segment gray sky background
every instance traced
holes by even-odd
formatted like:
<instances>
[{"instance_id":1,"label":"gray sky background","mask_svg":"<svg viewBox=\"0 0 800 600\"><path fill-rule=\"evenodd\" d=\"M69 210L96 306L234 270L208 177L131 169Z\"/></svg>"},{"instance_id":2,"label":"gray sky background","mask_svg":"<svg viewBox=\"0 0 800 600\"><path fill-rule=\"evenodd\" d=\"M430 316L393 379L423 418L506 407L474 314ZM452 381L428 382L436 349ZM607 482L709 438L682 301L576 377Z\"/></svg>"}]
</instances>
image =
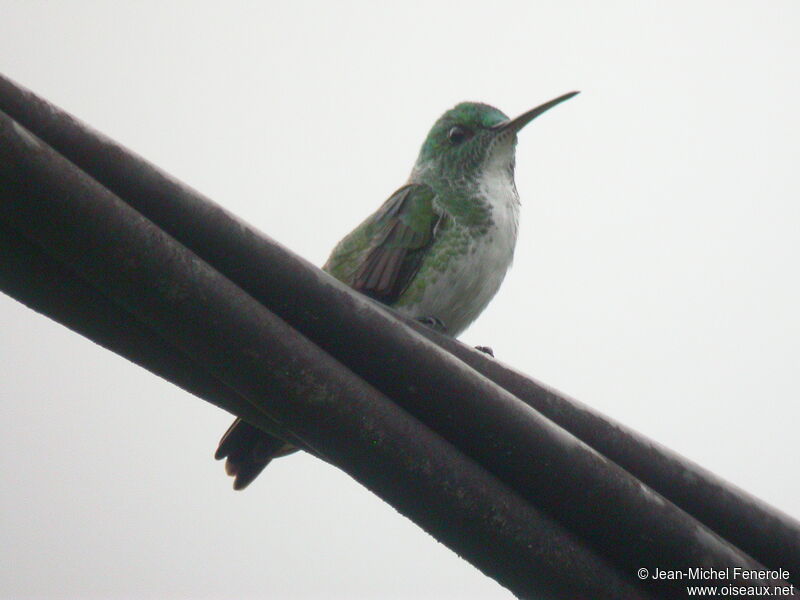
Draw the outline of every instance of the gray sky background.
<instances>
[{"instance_id":1,"label":"gray sky background","mask_svg":"<svg viewBox=\"0 0 800 600\"><path fill-rule=\"evenodd\" d=\"M793 2L410 2L391 10L375 3L47 2L0 0L0 70L156 163L318 265L337 241L405 181L429 126L442 112L463 99L486 101L512 116L574 88L584 92L528 127L519 138L517 182L523 205L516 262L494 302L461 339L492 346L500 359L633 427L794 516L800 515L797 378L800 356L798 261L800 253L800 76L800 4ZM0 416L3 434L0 438L0 595L9 598L511 598L509 594L339 471L301 454L276 462L245 493L235 493L212 453L231 417L2 296L0 300Z\"/></svg>"}]
</instances>

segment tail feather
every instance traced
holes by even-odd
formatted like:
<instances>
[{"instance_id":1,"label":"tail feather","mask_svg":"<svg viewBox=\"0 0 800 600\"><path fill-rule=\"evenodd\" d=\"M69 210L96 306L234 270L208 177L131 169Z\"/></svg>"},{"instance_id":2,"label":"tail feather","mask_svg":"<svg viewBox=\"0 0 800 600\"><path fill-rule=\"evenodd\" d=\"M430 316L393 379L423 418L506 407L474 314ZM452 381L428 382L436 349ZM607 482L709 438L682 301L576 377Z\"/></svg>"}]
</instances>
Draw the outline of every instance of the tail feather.
<instances>
[{"instance_id":1,"label":"tail feather","mask_svg":"<svg viewBox=\"0 0 800 600\"><path fill-rule=\"evenodd\" d=\"M215 453L215 459L220 460L227 457L225 468L229 476L234 476L234 489L239 490L243 489L249 485L273 459L294 452L296 448L280 439L272 436L262 431L240 419L236 419L223 436Z\"/></svg>"}]
</instances>

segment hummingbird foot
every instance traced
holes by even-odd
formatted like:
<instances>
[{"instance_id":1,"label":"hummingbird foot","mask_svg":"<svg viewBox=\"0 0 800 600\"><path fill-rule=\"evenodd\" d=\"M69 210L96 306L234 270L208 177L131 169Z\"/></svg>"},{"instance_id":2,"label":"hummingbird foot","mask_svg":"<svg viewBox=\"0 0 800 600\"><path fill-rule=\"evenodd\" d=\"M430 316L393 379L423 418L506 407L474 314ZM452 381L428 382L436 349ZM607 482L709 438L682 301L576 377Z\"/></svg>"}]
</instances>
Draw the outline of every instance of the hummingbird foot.
<instances>
[{"instance_id":1,"label":"hummingbird foot","mask_svg":"<svg viewBox=\"0 0 800 600\"><path fill-rule=\"evenodd\" d=\"M475 349L480 351L494 358L494 353L492 348L487 346L476 346Z\"/></svg>"},{"instance_id":2,"label":"hummingbird foot","mask_svg":"<svg viewBox=\"0 0 800 600\"><path fill-rule=\"evenodd\" d=\"M447 334L447 328L444 322L440 319L436 317L430 316L417 318L417 321L431 328L440 333Z\"/></svg>"}]
</instances>

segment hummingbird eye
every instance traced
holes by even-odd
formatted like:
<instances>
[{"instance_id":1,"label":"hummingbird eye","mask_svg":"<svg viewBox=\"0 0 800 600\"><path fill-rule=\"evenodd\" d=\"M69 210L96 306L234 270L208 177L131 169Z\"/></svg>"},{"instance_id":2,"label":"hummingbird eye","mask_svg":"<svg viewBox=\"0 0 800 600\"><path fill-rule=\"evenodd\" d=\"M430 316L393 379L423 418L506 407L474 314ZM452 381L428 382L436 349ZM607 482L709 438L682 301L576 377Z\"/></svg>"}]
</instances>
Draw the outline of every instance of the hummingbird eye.
<instances>
[{"instance_id":1,"label":"hummingbird eye","mask_svg":"<svg viewBox=\"0 0 800 600\"><path fill-rule=\"evenodd\" d=\"M461 126L457 125L452 127L449 131L447 135L449 140L451 144L456 145L468 140L474 135L472 131L468 128Z\"/></svg>"}]
</instances>

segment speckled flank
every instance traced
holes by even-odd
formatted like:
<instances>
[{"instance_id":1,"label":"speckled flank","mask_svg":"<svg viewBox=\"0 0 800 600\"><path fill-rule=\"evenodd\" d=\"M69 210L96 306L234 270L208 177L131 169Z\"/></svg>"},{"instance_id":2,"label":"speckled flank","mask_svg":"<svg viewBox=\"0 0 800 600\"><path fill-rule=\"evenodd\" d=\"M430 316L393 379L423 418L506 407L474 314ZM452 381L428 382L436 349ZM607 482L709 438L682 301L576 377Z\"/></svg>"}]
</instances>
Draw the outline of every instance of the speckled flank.
<instances>
[{"instance_id":1,"label":"speckled flank","mask_svg":"<svg viewBox=\"0 0 800 600\"><path fill-rule=\"evenodd\" d=\"M498 290L512 261L518 230L519 202L510 165L514 156L513 142L493 149L478 179L474 195L465 198L450 210L450 205L444 208L452 217L442 229L421 266L418 275L395 305L397 309L413 317L435 316L444 322L450 335L458 335L483 311Z\"/></svg>"}]
</instances>

